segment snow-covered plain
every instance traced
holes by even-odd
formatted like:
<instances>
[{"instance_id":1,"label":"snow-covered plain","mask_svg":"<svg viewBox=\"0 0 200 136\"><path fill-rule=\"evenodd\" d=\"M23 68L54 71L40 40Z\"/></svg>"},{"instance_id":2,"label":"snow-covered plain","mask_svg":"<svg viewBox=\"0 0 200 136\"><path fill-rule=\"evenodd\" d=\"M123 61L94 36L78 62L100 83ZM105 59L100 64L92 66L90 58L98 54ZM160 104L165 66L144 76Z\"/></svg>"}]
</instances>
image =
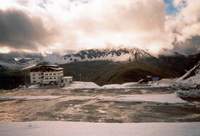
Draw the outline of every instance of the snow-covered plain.
<instances>
[{"instance_id":1,"label":"snow-covered plain","mask_svg":"<svg viewBox=\"0 0 200 136\"><path fill-rule=\"evenodd\" d=\"M174 94L145 94L139 95L141 94L137 95L136 94L134 95L123 95L119 97L116 99L114 100L117 101L139 101L152 102L167 103L183 103L187 102L183 100L178 97Z\"/></svg>"},{"instance_id":2,"label":"snow-covered plain","mask_svg":"<svg viewBox=\"0 0 200 136\"><path fill-rule=\"evenodd\" d=\"M100 86L93 82L87 82L75 81L71 84L70 85L66 85L63 89L124 89L139 88L150 88L154 87L152 88L159 87L168 87L172 84L168 83L168 81L167 79L167 83L160 83L158 82L153 84L149 83L151 84L145 84L147 85L141 84L143 85L136 83L138 82L132 82L121 84L109 84L101 86ZM30 88L34 88L34 86L32 87L28 87Z\"/></svg>"},{"instance_id":3,"label":"snow-covered plain","mask_svg":"<svg viewBox=\"0 0 200 136\"><path fill-rule=\"evenodd\" d=\"M121 84L107 84L102 86L95 84L97 83L92 82L76 81L74 81L70 84L69 84L62 88L63 89L126 89L143 88L154 88L165 87L169 87L174 83L175 79L162 79L162 80L155 82L150 82L146 84L140 84L137 82L129 82ZM38 85L32 85L27 88L31 89L38 89L42 88Z\"/></svg>"},{"instance_id":4,"label":"snow-covered plain","mask_svg":"<svg viewBox=\"0 0 200 136\"><path fill-rule=\"evenodd\" d=\"M97 124L99 123L88 123L60 122L25 122L27 123L21 122L17 122L19 123L1 123L0 126L0 135L3 136L199 136L200 134L200 123L192 123L194 122L186 123L127 123L123 124L105 123Z\"/></svg>"},{"instance_id":5,"label":"snow-covered plain","mask_svg":"<svg viewBox=\"0 0 200 136\"><path fill-rule=\"evenodd\" d=\"M63 89L89 89L96 88L100 88L100 86L99 86L93 82L86 82L74 81L73 83L64 87Z\"/></svg>"}]
</instances>

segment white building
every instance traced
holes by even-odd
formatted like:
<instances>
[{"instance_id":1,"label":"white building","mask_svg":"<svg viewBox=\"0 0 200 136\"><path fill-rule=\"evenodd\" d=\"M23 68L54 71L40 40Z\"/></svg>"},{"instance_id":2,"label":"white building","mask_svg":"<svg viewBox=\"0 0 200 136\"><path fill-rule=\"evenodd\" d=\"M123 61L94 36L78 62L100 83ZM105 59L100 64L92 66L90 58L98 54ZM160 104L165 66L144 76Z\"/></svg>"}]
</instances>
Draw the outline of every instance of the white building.
<instances>
[{"instance_id":1,"label":"white building","mask_svg":"<svg viewBox=\"0 0 200 136\"><path fill-rule=\"evenodd\" d=\"M62 85L67 83L68 84L72 82L72 77L64 77L63 68L60 67L56 65L39 65L35 67L30 69L30 80L31 84L41 84L45 85L49 84L56 85Z\"/></svg>"}]
</instances>

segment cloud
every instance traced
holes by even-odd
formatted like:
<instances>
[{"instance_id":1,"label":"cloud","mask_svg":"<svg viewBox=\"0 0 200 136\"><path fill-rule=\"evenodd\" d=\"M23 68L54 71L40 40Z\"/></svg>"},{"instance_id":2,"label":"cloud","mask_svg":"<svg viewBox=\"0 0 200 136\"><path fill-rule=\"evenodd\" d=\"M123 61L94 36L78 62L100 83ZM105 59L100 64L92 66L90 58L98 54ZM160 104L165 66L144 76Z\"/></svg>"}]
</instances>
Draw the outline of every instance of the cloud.
<instances>
[{"instance_id":1,"label":"cloud","mask_svg":"<svg viewBox=\"0 0 200 136\"><path fill-rule=\"evenodd\" d=\"M182 9L180 12L179 16L178 17L180 22L177 23L177 25L181 24L181 28L179 30L182 34L184 39L190 38L191 36L200 35L200 1L198 0L190 0L190 1L188 0L187 3L187 5L183 8Z\"/></svg>"},{"instance_id":2,"label":"cloud","mask_svg":"<svg viewBox=\"0 0 200 136\"><path fill-rule=\"evenodd\" d=\"M54 33L53 31L46 28L41 19L33 16L27 15L27 14L23 12L18 10L11 9L9 10L0 10L0 47L5 46L10 48L14 50L26 49L27 50L39 50L37 49L41 47L39 46L44 46L48 45L53 37Z\"/></svg>"},{"instance_id":3,"label":"cloud","mask_svg":"<svg viewBox=\"0 0 200 136\"><path fill-rule=\"evenodd\" d=\"M193 40L200 35L200 0L173 0L172 3L176 9L174 14L166 14L166 8L167 4L162 0L121 0L119 1L113 0L38 0L8 0L0 6L0 30L5 31L3 35L0 33L0 45L7 51L7 47L17 50L38 50L42 52L64 52L69 49L74 49L78 50L88 48L125 47L135 47L149 50L154 53L159 53L160 49L164 48L177 50L179 47L184 49L179 51L184 51L194 46ZM173 44L176 39L177 45ZM197 44L195 44L195 49L197 48Z\"/></svg>"},{"instance_id":4,"label":"cloud","mask_svg":"<svg viewBox=\"0 0 200 136\"><path fill-rule=\"evenodd\" d=\"M158 47L167 45L165 43L168 35L162 36L165 32L165 6L163 0L151 0L151 2L148 0L125 0L121 1L111 0L93 0L91 3L78 7L71 11L74 14L71 14L71 19L67 20L65 26L67 31L65 35L73 35L74 38L69 43L75 43L74 47L91 48L103 48L109 45L113 45L113 47L124 45L130 47L147 48L151 48L149 44L155 43ZM158 40L158 36L160 37ZM160 44L163 43L163 45Z\"/></svg>"},{"instance_id":5,"label":"cloud","mask_svg":"<svg viewBox=\"0 0 200 136\"><path fill-rule=\"evenodd\" d=\"M174 42L174 46L173 51L185 54L186 55L190 54L194 54L199 53L200 49L200 36L194 36L188 39L183 42Z\"/></svg>"},{"instance_id":6,"label":"cloud","mask_svg":"<svg viewBox=\"0 0 200 136\"><path fill-rule=\"evenodd\" d=\"M46 17L50 18L55 21L57 25L59 30L62 34L57 42L52 44L47 50L53 51L64 52L68 49L78 49L93 48L120 47L123 45L125 47L136 47L145 49L153 47L154 48L160 48L166 46L170 47L168 40L168 34L164 35L165 33L165 6L163 0L151 0L151 2L148 0L125 0L121 1L111 0L74 0L76 1L60 0L55 1L53 0L40 0L36 1L18 0L18 4L20 4L24 10L25 10L41 17L41 18ZM47 25L49 20L44 19Z\"/></svg>"},{"instance_id":7,"label":"cloud","mask_svg":"<svg viewBox=\"0 0 200 136\"><path fill-rule=\"evenodd\" d=\"M165 17L164 8L164 3L160 0L156 0L149 2L149 0L136 0L134 1L126 0L118 2L114 1L115 0L110 0L110 2L103 0L102 8L99 9L100 11L97 10L96 12L104 12L97 16L93 14L89 16L91 18L82 18L82 21L87 23L88 19L91 21L97 21L95 22L90 22L98 25L95 26L100 28L103 24L103 28L110 31L121 32L128 32L126 31L133 32L143 32L162 31L164 28L164 21ZM90 12L95 11L93 8ZM111 8L113 6L116 8ZM94 4L94 8L96 7Z\"/></svg>"},{"instance_id":8,"label":"cloud","mask_svg":"<svg viewBox=\"0 0 200 136\"><path fill-rule=\"evenodd\" d=\"M200 50L200 41L199 43L200 37L200 1L198 0L174 0L174 4L179 10L179 11L176 16L171 17L170 16L166 22L169 32L171 32L175 40L174 50L177 51L187 54L191 54L196 53Z\"/></svg>"},{"instance_id":9,"label":"cloud","mask_svg":"<svg viewBox=\"0 0 200 136\"><path fill-rule=\"evenodd\" d=\"M175 7L181 8L186 6L187 2L187 0L173 0L173 3Z\"/></svg>"}]
</instances>

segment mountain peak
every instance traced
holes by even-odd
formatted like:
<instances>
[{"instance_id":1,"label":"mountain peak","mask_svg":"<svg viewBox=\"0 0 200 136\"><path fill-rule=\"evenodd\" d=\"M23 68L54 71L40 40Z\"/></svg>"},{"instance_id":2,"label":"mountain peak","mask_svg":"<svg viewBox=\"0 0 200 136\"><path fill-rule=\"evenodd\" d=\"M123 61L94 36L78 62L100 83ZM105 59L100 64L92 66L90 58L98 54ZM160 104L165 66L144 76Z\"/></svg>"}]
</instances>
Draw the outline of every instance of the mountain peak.
<instances>
[{"instance_id":1,"label":"mountain peak","mask_svg":"<svg viewBox=\"0 0 200 136\"><path fill-rule=\"evenodd\" d=\"M45 61L50 61L54 63L61 64L76 62L85 61L90 61L103 60L107 60L117 62L130 61L139 60L144 58L153 57L152 55L145 51L141 49L135 48L130 48L132 49L126 48L112 49L108 49L94 49L82 50L75 53L69 53L63 56L55 55L52 54L45 57Z\"/></svg>"}]
</instances>

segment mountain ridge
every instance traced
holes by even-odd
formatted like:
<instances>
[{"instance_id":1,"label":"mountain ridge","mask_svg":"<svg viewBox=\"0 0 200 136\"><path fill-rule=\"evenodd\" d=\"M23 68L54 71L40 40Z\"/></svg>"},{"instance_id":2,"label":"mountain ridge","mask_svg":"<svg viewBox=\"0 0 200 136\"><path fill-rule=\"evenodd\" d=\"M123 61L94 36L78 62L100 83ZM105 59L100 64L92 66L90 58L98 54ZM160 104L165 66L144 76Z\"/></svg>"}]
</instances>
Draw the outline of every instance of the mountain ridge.
<instances>
[{"instance_id":1,"label":"mountain ridge","mask_svg":"<svg viewBox=\"0 0 200 136\"><path fill-rule=\"evenodd\" d=\"M13 54L4 55L0 55L0 83L3 83L3 88L11 87L9 83L12 82L15 88L17 85L24 84L24 79L22 71L21 73L22 68L28 66L40 63L44 63L49 62L54 64L58 64L64 68L64 76L73 76L74 80L88 81L92 81L100 85L109 84L121 83L128 82L135 82L140 80L145 79L150 76L152 77L167 78L172 78L179 77L186 73L190 69L200 60L200 53L198 54L187 56L179 54L171 55L162 55L155 57L147 53L149 52L133 49L134 50L118 49L111 50L83 50L78 52L68 53L65 55L59 55L58 60L60 61L61 57L64 61L64 63L57 63L56 59L54 60L50 59L46 62L44 58L41 54L32 55L28 54L11 55ZM63 59L67 57L69 59L77 56L80 58L84 56L90 56L91 57L86 57L82 59L70 62ZM126 58L119 61L119 57ZM114 61L113 59L117 59L118 61ZM14 69L15 66L19 66L17 67Z\"/></svg>"},{"instance_id":2,"label":"mountain ridge","mask_svg":"<svg viewBox=\"0 0 200 136\"><path fill-rule=\"evenodd\" d=\"M55 54L49 55L45 57L44 56L44 61L60 64L64 64L76 62L88 61L107 60L113 61L115 62L119 62L132 61L141 59L149 57L155 57L149 53L148 52L141 49L135 48L120 48L118 49L93 49L83 50L73 53L67 54L62 56Z\"/></svg>"}]
</instances>

